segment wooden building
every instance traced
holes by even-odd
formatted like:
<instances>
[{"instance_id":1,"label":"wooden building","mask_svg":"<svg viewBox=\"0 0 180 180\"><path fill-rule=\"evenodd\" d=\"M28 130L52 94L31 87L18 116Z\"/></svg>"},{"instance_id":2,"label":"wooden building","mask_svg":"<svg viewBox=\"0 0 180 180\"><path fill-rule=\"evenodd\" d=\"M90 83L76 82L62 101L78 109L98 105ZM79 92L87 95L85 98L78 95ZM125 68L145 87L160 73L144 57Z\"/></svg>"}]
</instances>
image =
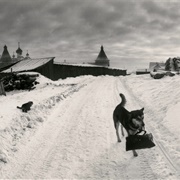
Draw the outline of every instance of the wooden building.
<instances>
[{"instance_id":1,"label":"wooden building","mask_svg":"<svg viewBox=\"0 0 180 180\"><path fill-rule=\"evenodd\" d=\"M4 70L0 73L0 77L2 77L12 73L29 72L37 72L48 78L53 80L54 78L53 66L54 62L54 57L47 57L49 58L44 58L26 59L22 60L5 70Z\"/></svg>"}]
</instances>

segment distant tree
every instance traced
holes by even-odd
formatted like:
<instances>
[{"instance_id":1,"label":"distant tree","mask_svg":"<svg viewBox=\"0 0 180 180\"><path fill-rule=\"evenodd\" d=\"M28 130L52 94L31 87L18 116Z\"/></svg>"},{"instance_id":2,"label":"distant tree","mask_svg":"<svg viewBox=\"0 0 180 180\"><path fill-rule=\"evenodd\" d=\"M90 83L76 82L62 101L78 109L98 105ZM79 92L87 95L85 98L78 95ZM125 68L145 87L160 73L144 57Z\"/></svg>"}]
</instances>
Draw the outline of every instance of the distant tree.
<instances>
[{"instance_id":1,"label":"distant tree","mask_svg":"<svg viewBox=\"0 0 180 180\"><path fill-rule=\"evenodd\" d=\"M179 59L176 59L174 62L175 71L179 71L179 65L178 67L179 61Z\"/></svg>"},{"instance_id":2,"label":"distant tree","mask_svg":"<svg viewBox=\"0 0 180 180\"><path fill-rule=\"evenodd\" d=\"M170 70L170 62L171 58L169 58L165 63L165 70L168 71Z\"/></svg>"}]
</instances>

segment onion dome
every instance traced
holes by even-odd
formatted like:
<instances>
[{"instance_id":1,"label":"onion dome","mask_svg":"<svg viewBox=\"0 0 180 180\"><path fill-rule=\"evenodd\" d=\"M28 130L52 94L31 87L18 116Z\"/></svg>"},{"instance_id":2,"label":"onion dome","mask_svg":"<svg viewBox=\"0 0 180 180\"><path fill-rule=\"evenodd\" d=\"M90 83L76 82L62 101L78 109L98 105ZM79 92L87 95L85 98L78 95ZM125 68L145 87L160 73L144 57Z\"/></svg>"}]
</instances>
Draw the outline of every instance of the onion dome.
<instances>
[{"instance_id":1,"label":"onion dome","mask_svg":"<svg viewBox=\"0 0 180 180\"><path fill-rule=\"evenodd\" d=\"M23 52L21 48L20 47L20 42L18 42L18 49L16 51L17 54L22 55L22 51Z\"/></svg>"}]
</instances>

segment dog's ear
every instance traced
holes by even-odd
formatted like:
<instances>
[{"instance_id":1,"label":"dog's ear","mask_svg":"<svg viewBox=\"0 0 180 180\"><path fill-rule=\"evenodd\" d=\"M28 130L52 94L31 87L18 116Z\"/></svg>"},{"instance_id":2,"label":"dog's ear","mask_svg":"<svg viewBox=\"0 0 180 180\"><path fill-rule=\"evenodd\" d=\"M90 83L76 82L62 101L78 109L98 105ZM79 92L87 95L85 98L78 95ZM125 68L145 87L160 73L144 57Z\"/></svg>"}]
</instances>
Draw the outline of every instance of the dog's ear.
<instances>
[{"instance_id":1,"label":"dog's ear","mask_svg":"<svg viewBox=\"0 0 180 180\"><path fill-rule=\"evenodd\" d=\"M143 113L144 109L144 108L142 108L141 110Z\"/></svg>"}]
</instances>

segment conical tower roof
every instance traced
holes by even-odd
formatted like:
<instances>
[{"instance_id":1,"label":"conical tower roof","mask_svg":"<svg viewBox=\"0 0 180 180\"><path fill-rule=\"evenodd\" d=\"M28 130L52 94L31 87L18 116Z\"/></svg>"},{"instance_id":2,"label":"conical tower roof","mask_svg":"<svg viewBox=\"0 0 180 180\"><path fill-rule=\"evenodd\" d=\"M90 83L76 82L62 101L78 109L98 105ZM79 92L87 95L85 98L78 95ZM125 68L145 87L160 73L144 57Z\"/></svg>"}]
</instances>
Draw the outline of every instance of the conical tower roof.
<instances>
[{"instance_id":1,"label":"conical tower roof","mask_svg":"<svg viewBox=\"0 0 180 180\"><path fill-rule=\"evenodd\" d=\"M96 59L95 62L96 65L109 66L109 60L106 55L104 51L104 49L102 45L99 53L99 54Z\"/></svg>"},{"instance_id":2,"label":"conical tower roof","mask_svg":"<svg viewBox=\"0 0 180 180\"><path fill-rule=\"evenodd\" d=\"M97 58L96 61L99 60L109 60L106 55L104 51L103 45L102 47L101 45L101 49Z\"/></svg>"},{"instance_id":3,"label":"conical tower roof","mask_svg":"<svg viewBox=\"0 0 180 180\"><path fill-rule=\"evenodd\" d=\"M4 46L4 50L1 57L0 61L4 63L11 62L12 62L12 59L9 53L6 45Z\"/></svg>"}]
</instances>

